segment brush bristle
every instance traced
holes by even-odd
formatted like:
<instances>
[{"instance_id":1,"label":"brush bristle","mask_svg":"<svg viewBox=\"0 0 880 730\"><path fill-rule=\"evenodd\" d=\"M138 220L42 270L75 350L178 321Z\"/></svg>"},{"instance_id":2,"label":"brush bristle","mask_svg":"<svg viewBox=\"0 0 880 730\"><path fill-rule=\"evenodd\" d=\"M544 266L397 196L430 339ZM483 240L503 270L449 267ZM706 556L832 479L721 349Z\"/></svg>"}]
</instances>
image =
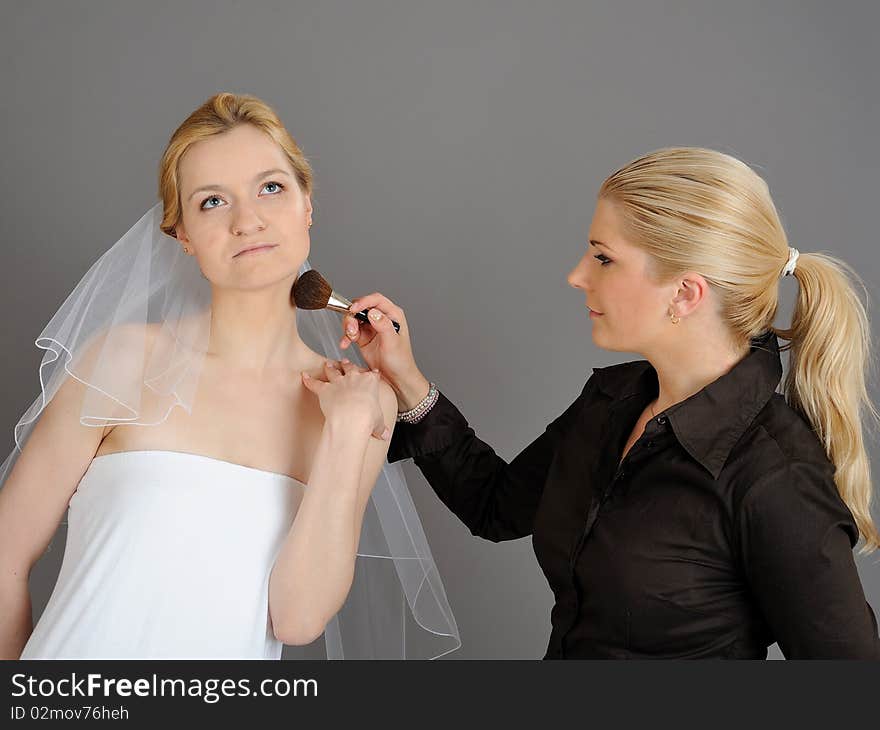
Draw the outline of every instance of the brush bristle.
<instances>
[{"instance_id":1,"label":"brush bristle","mask_svg":"<svg viewBox=\"0 0 880 730\"><path fill-rule=\"evenodd\" d=\"M291 296L297 308L305 310L318 310L326 307L332 293L332 287L321 275L318 271L311 269L302 274L293 285Z\"/></svg>"}]
</instances>

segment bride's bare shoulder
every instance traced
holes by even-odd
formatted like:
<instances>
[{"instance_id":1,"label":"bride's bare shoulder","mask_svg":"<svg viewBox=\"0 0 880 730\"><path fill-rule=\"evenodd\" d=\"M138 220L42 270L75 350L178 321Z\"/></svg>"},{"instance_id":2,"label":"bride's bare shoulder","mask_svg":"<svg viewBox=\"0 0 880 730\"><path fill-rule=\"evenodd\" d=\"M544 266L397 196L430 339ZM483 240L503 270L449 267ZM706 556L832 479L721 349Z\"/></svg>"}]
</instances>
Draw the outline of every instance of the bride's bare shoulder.
<instances>
[{"instance_id":1,"label":"bride's bare shoulder","mask_svg":"<svg viewBox=\"0 0 880 730\"><path fill-rule=\"evenodd\" d=\"M153 322L141 323L129 323L123 322L101 329L90 338L90 345L95 346L96 344L107 345L129 346L138 342L143 342L146 346L154 343L162 329L162 323Z\"/></svg>"},{"instance_id":2,"label":"bride's bare shoulder","mask_svg":"<svg viewBox=\"0 0 880 730\"><path fill-rule=\"evenodd\" d=\"M306 355L303 361L303 366L298 369L303 370L313 377L320 377L324 372L324 366L327 361L331 359L322 354L307 347Z\"/></svg>"}]
</instances>

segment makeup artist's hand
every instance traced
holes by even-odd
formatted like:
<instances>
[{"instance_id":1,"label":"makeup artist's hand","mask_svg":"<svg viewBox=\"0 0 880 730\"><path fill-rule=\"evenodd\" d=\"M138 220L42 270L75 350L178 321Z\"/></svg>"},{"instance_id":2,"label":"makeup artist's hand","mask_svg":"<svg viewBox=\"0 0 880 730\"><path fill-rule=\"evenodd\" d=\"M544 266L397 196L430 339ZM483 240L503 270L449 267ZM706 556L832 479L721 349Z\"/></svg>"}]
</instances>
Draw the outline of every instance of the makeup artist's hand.
<instances>
[{"instance_id":1,"label":"makeup artist's hand","mask_svg":"<svg viewBox=\"0 0 880 730\"><path fill-rule=\"evenodd\" d=\"M332 360L325 362L324 371L327 381L309 376L306 372L302 371L302 380L305 387L318 396L320 406L326 422L339 422L345 428L355 428L360 424L370 428L373 437L385 440L390 439L390 429L386 426L380 400L379 388L381 379L378 371L365 370L347 361L337 362Z\"/></svg>"},{"instance_id":2,"label":"makeup artist's hand","mask_svg":"<svg viewBox=\"0 0 880 730\"><path fill-rule=\"evenodd\" d=\"M341 349L346 349L352 342L356 343L369 367L379 370L397 393L399 411L409 410L428 394L429 383L419 370L412 352L409 330L404 310L380 293L376 292L353 300L352 313L368 309L369 324L363 324L352 315L346 315L343 319L345 334L340 343ZM399 333L395 331L392 320L397 321L401 327Z\"/></svg>"}]
</instances>

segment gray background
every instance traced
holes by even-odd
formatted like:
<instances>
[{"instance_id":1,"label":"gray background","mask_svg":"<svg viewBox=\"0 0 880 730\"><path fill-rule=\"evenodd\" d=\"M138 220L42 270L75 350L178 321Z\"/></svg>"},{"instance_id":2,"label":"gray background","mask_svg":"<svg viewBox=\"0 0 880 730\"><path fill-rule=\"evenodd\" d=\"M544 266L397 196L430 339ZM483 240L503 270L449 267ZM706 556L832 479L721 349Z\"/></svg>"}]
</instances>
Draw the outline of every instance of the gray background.
<instances>
[{"instance_id":1,"label":"gray background","mask_svg":"<svg viewBox=\"0 0 880 730\"><path fill-rule=\"evenodd\" d=\"M156 201L157 162L171 132L195 107L216 91L255 93L273 105L315 166L317 185L311 262L350 297L380 289L406 309L420 366L461 407L481 437L510 459L576 397L593 367L636 359L638 354L605 352L593 346L582 296L566 286L565 275L582 254L598 187L605 175L639 154L666 145L706 145L735 155L756 167L769 183L794 247L837 254L859 270L873 293L880 279L876 226L878 157L877 4L868 2L603 2L254 2L4 2L0 42L2 91L2 205L4 349L0 410L9 452L13 425L38 392L36 336L92 262ZM443 507L411 462L405 467L464 642L450 658L530 658L542 656L549 636L550 592L527 539L501 544L478 540ZM40 615L54 583L64 545L63 531L32 573L35 618ZM857 559L868 600L880 611L880 569L877 556ZM788 326L795 283L786 278L778 324ZM285 656L324 656L321 641ZM870 443L875 472L878 445Z\"/></svg>"}]
</instances>

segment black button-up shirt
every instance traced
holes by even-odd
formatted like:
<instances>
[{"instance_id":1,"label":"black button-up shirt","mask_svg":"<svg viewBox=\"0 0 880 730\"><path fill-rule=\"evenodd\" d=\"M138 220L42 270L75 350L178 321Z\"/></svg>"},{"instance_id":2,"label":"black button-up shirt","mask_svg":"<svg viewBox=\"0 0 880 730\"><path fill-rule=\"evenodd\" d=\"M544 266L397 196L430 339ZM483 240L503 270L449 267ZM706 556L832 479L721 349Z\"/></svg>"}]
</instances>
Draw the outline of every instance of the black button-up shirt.
<instances>
[{"instance_id":1,"label":"black button-up shirt","mask_svg":"<svg viewBox=\"0 0 880 730\"><path fill-rule=\"evenodd\" d=\"M857 527L833 480L834 469L808 422L775 391L782 374L777 338L772 331L752 340L750 353L728 372L693 395L654 416L618 467L625 444L642 412L659 393L656 370L644 360L595 369L577 400L509 464L477 437L457 408L443 394L420 424L397 424L388 453L391 462L412 456L436 494L476 535L496 542L532 535L534 551L556 599L551 615L552 630L545 658L679 657L764 658L775 640L787 658L824 657L880 658L877 620L865 598L851 551L858 539Z\"/></svg>"}]
</instances>

